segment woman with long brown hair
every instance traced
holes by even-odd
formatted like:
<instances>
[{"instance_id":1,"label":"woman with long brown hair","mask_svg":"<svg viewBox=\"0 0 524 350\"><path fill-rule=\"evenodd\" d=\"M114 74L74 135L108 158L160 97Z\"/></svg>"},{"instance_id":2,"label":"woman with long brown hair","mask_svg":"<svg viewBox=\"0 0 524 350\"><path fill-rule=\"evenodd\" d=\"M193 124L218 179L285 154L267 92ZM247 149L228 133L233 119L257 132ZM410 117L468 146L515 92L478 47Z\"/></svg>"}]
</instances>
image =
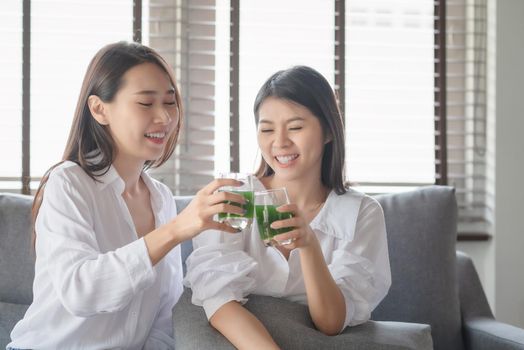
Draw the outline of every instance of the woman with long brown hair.
<instances>
[{"instance_id":1,"label":"woman with long brown hair","mask_svg":"<svg viewBox=\"0 0 524 350\"><path fill-rule=\"evenodd\" d=\"M63 159L46 173L35 196L33 208L36 260L33 303L11 333L12 341L7 348L100 349L115 348L138 349L169 349L173 347L171 310L182 292L182 272L180 243L210 228L233 233L237 231L228 225L214 221L213 216L220 212L241 214L242 208L224 203L230 201L243 203L243 197L228 192L215 192L218 187L239 185L236 181L228 179L215 180L199 191L188 207L177 215L172 195L167 187L149 176L145 170L162 165L174 151L182 119L181 98L171 69L157 52L141 44L121 42L103 47L93 58L85 75Z\"/></svg>"}]
</instances>

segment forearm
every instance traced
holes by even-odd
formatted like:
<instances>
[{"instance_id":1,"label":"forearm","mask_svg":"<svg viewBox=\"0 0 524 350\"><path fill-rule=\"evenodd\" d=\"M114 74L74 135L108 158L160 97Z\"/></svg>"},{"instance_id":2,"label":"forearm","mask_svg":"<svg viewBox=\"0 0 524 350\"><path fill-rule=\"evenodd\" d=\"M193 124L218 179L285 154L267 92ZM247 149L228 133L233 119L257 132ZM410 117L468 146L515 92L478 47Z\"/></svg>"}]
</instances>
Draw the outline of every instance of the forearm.
<instances>
[{"instance_id":1,"label":"forearm","mask_svg":"<svg viewBox=\"0 0 524 350\"><path fill-rule=\"evenodd\" d=\"M230 301L218 309L209 320L212 326L225 336L237 349L279 349L269 333L262 323L252 314L240 304L235 301Z\"/></svg>"},{"instance_id":2,"label":"forearm","mask_svg":"<svg viewBox=\"0 0 524 350\"><path fill-rule=\"evenodd\" d=\"M205 229L196 229L190 225L193 224L187 220L178 216L170 222L152 231L144 236L144 238L152 264L155 265L177 245L187 240L192 239L195 235L195 233L199 233Z\"/></svg>"},{"instance_id":3,"label":"forearm","mask_svg":"<svg viewBox=\"0 0 524 350\"><path fill-rule=\"evenodd\" d=\"M237 229L233 228L225 223L220 223L213 220L214 215L225 212L235 214L243 214L243 208L229 204L224 204L228 201L238 201L235 197L239 197L244 200L240 195L227 192L215 192L220 186L239 185L238 181L230 179L220 179L212 182L197 193L195 197L185 209L175 217L172 221L145 235L144 238L152 264L154 265L160 261L167 253L177 245L192 238L203 231L211 229L232 233L238 233Z\"/></svg>"},{"instance_id":4,"label":"forearm","mask_svg":"<svg viewBox=\"0 0 524 350\"><path fill-rule=\"evenodd\" d=\"M309 309L313 321L319 330L328 335L335 335L340 332L345 321L346 309L345 301L342 293L333 279L324 259L320 246L316 239L309 246L300 249L301 266L303 273Z\"/></svg>"},{"instance_id":5,"label":"forearm","mask_svg":"<svg viewBox=\"0 0 524 350\"><path fill-rule=\"evenodd\" d=\"M160 227L145 235L144 239L152 265L155 265L177 245L181 243L185 240L184 235L184 228L179 226L176 218L171 222Z\"/></svg>"}]
</instances>

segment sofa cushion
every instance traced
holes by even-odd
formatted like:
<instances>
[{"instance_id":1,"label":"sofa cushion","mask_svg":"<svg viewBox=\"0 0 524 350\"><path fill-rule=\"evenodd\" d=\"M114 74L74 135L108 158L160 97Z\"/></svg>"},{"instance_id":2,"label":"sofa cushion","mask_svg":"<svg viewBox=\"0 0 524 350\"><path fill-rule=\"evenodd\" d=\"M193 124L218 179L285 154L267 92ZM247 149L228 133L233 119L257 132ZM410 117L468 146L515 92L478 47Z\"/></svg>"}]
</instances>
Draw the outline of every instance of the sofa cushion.
<instances>
[{"instance_id":1,"label":"sofa cushion","mask_svg":"<svg viewBox=\"0 0 524 350\"><path fill-rule=\"evenodd\" d=\"M456 274L456 255L455 251L457 207L453 188L438 186L430 186L413 191L397 194L382 195L377 197L383 208L385 214L392 278L392 285L387 296L372 314L372 320L413 322L431 324L435 349L462 349L461 322Z\"/></svg>"},{"instance_id":2,"label":"sofa cushion","mask_svg":"<svg viewBox=\"0 0 524 350\"><path fill-rule=\"evenodd\" d=\"M17 322L22 319L25 313L29 306L25 305L16 304L0 302L0 349L4 349L10 341L10 335L11 331Z\"/></svg>"},{"instance_id":3,"label":"sofa cushion","mask_svg":"<svg viewBox=\"0 0 524 350\"><path fill-rule=\"evenodd\" d=\"M342 333L336 336L326 336L315 329L306 306L281 299L264 296L251 295L245 307L253 313L266 327L275 340L282 349L364 349L368 350L385 349L415 349L419 350L432 349L431 331L429 325L397 322L369 322L359 326L348 328ZM202 308L191 303L191 292L188 288L184 292L174 309L173 318L175 334L175 348L179 350L202 349L227 350L234 349L230 342L210 325Z\"/></svg>"},{"instance_id":4,"label":"sofa cushion","mask_svg":"<svg viewBox=\"0 0 524 350\"><path fill-rule=\"evenodd\" d=\"M0 193L0 302L4 302L20 304L30 304L32 300L32 287L34 276L34 266L35 260L34 251L31 244L31 219L30 214L32 202L32 197L14 194Z\"/></svg>"}]
</instances>

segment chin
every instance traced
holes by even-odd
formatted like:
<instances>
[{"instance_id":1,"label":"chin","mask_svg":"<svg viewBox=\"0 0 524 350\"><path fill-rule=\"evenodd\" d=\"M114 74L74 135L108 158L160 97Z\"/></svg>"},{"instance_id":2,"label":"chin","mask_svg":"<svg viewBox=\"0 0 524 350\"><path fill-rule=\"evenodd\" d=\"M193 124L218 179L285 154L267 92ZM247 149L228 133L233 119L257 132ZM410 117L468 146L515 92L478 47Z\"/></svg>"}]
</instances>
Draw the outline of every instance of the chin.
<instances>
[{"instance_id":1,"label":"chin","mask_svg":"<svg viewBox=\"0 0 524 350\"><path fill-rule=\"evenodd\" d=\"M149 153L144 155L144 157L141 157L146 161L153 162L157 160L162 156L162 152L157 152L153 153Z\"/></svg>"},{"instance_id":2,"label":"chin","mask_svg":"<svg viewBox=\"0 0 524 350\"><path fill-rule=\"evenodd\" d=\"M301 177L301 172L298 171L294 169L290 171L289 169L277 169L277 171L275 171L275 177L281 180L288 182L292 181L297 180Z\"/></svg>"}]
</instances>

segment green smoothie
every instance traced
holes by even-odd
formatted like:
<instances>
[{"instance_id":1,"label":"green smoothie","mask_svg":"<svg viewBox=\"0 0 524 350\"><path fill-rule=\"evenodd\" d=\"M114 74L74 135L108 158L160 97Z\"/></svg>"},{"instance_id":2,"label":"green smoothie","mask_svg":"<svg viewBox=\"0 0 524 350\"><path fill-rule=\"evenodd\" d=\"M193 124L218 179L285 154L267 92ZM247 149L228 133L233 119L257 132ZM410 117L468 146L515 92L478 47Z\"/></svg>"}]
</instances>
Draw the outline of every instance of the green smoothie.
<instances>
[{"instance_id":1,"label":"green smoothie","mask_svg":"<svg viewBox=\"0 0 524 350\"><path fill-rule=\"evenodd\" d=\"M236 206L241 207L247 211L244 215L233 214L231 213L219 213L218 218L222 221L227 218L236 218L241 217L249 219L253 219L254 209L254 195L253 191L242 191L228 190L227 192L238 194L243 196L246 200L246 204L242 204L230 201L226 201L226 203Z\"/></svg>"},{"instance_id":2,"label":"green smoothie","mask_svg":"<svg viewBox=\"0 0 524 350\"><path fill-rule=\"evenodd\" d=\"M279 206L271 205L255 205L255 210L258 228L260 236L264 243L268 243L276 235L283 233L288 232L294 229L293 227L287 227L278 229L274 229L269 226L276 221L292 218L294 216L288 212L279 212L275 209Z\"/></svg>"}]
</instances>

